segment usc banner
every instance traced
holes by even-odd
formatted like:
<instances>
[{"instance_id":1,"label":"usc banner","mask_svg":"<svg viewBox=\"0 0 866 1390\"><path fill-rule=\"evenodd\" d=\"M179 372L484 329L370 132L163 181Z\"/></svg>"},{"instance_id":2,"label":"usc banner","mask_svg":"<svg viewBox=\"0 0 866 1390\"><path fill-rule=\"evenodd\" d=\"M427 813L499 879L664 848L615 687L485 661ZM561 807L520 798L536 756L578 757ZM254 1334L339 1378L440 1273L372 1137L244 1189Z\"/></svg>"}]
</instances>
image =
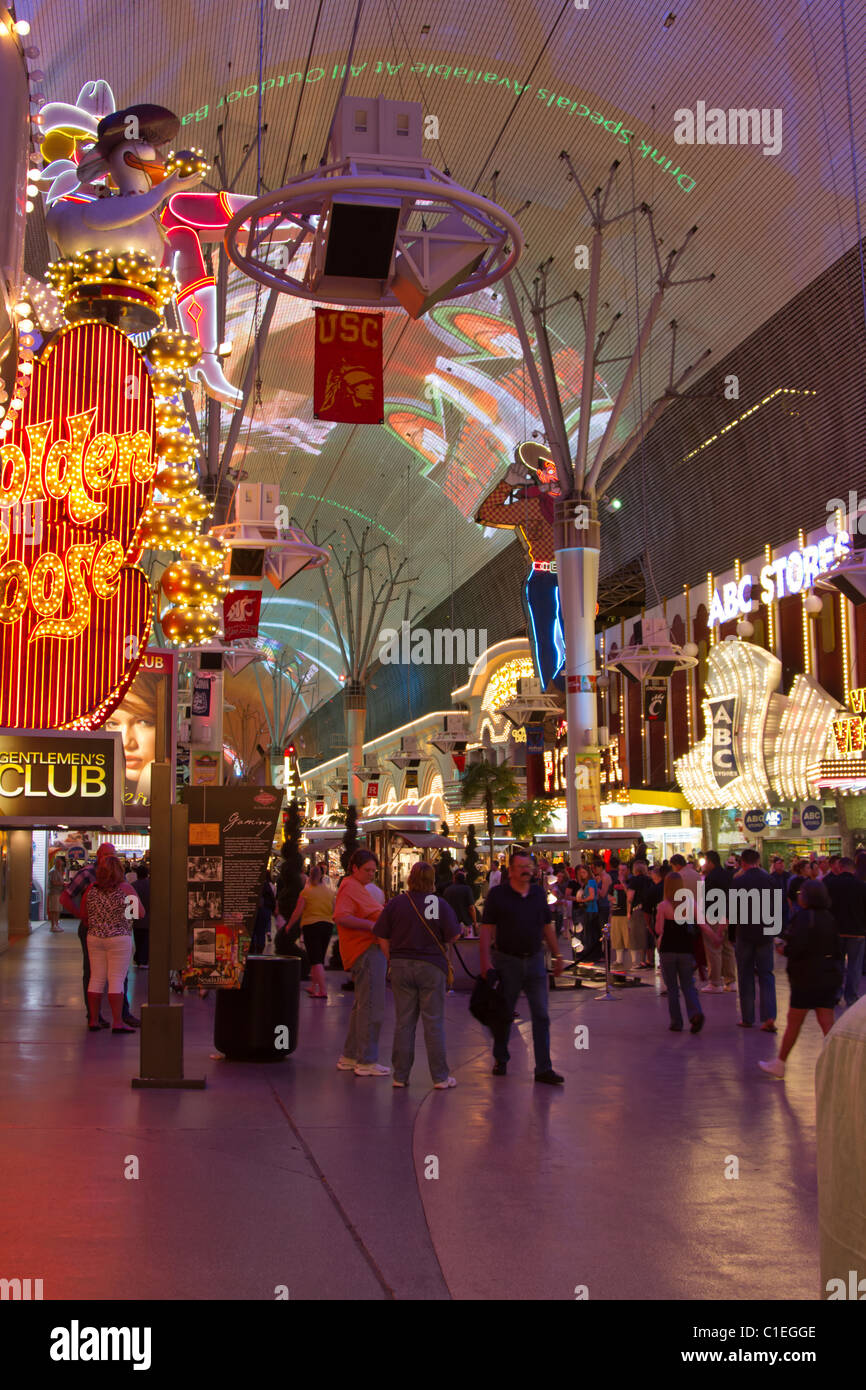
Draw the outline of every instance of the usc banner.
<instances>
[{"instance_id":1,"label":"usc banner","mask_svg":"<svg viewBox=\"0 0 866 1390\"><path fill-rule=\"evenodd\" d=\"M383 368L383 314L316 308L315 319L314 415L319 420L353 424L384 422Z\"/></svg>"}]
</instances>

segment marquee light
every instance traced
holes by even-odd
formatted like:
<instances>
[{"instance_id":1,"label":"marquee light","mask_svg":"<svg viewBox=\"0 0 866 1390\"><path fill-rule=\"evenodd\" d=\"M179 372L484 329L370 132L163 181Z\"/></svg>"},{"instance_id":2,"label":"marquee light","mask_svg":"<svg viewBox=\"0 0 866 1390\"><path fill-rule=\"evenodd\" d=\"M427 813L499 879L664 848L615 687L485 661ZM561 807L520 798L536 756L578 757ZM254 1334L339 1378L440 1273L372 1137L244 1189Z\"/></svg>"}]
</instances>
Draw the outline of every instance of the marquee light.
<instances>
[{"instance_id":1,"label":"marquee light","mask_svg":"<svg viewBox=\"0 0 866 1390\"><path fill-rule=\"evenodd\" d=\"M150 501L156 464L153 454L154 406L147 368L141 354L117 328L91 322L64 329L40 358L30 379L31 388L0 448L0 671L0 725L35 728L95 727L116 704L134 676L150 630L151 603L146 575L136 567L138 524ZM42 520L41 538L34 544L32 519L37 507Z\"/></svg>"},{"instance_id":2,"label":"marquee light","mask_svg":"<svg viewBox=\"0 0 866 1390\"><path fill-rule=\"evenodd\" d=\"M823 537L816 545L806 545L774 560L769 558L760 571L760 602L768 607L777 600L791 594L804 593L811 588L820 575L826 574L841 559L845 558L851 552L850 535L841 529L836 534ZM754 575L747 573L736 580L714 589L708 584L711 594L708 624L711 628L752 612L753 592L757 587Z\"/></svg>"}]
</instances>

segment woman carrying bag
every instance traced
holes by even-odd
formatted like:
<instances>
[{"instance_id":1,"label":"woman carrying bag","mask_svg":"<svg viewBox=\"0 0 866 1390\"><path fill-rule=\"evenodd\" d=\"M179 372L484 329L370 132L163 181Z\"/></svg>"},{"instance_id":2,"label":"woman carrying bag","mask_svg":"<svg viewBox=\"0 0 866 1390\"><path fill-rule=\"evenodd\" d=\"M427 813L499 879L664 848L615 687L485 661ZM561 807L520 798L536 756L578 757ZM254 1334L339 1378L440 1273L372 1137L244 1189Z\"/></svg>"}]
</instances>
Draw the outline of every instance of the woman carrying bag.
<instances>
[{"instance_id":1,"label":"woman carrying bag","mask_svg":"<svg viewBox=\"0 0 866 1390\"><path fill-rule=\"evenodd\" d=\"M825 1037L835 1022L835 1003L841 987L843 971L843 951L837 925L829 909L829 897L822 881L805 879L797 895L799 908L790 922L786 941L777 940L776 949L787 957L790 988L790 1000L785 1032L782 1038L777 1058L770 1062L759 1061L758 1065L763 1071L780 1080L784 1078L786 1060L796 1041L807 1014L813 1009Z\"/></svg>"},{"instance_id":2,"label":"woman carrying bag","mask_svg":"<svg viewBox=\"0 0 866 1390\"><path fill-rule=\"evenodd\" d=\"M387 903L374 927L375 935L389 942L390 977L396 1013L392 1055L393 1087L403 1088L407 1085L414 1060L415 1038L419 1013L422 1019L429 1068L435 1089L448 1089L456 1086L456 1079L449 1074L444 1033L444 1003L450 968L447 951L448 943L460 936L460 926L455 913L446 901L434 893L435 878L433 866L421 860L411 867L406 890Z\"/></svg>"}]
</instances>

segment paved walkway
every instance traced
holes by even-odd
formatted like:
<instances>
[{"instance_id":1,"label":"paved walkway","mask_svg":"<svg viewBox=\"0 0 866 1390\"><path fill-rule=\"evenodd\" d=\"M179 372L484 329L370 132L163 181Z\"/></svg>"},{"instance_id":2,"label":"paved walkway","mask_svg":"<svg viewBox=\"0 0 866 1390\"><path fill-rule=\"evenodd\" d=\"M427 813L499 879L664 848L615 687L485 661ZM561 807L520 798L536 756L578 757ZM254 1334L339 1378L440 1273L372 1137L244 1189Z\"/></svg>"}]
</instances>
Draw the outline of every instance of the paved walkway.
<instances>
[{"instance_id":1,"label":"paved walkway","mask_svg":"<svg viewBox=\"0 0 866 1390\"><path fill-rule=\"evenodd\" d=\"M186 1073L209 1077L206 1091L137 1091L128 1084L137 1070L137 1037L88 1033L84 1025L79 942L70 922L63 936L42 928L0 957L0 1166L6 1198L0 1207L0 1277L43 1278L46 1299L272 1299L283 1284L293 1299L570 1299L584 1286L590 1299L815 1299L818 1293L813 1074L821 1036L814 1020L807 1022L781 1085L760 1073L756 1060L774 1055L773 1037L737 1028L735 996L704 996L708 1022L701 1035L668 1033L666 1004L652 984L601 1003L592 989L551 993L553 1062L567 1077L561 1090L533 1085L528 1021L516 1026L508 1077L492 1078L487 1040L459 994L447 999L448 1059L460 1085L448 1092L432 1091L420 1033L411 1087L394 1091L388 1079L358 1078L334 1069L352 1000L329 974L327 1005L302 997L299 1050L279 1065L246 1065L210 1060L214 1001L185 996ZM381 1056L389 1061L393 1013L389 996ZM146 973L134 971L136 1010L146 997ZM780 1020L784 1022L788 984L779 972ZM587 1048L574 1047L578 1026L588 1028Z\"/></svg>"}]
</instances>

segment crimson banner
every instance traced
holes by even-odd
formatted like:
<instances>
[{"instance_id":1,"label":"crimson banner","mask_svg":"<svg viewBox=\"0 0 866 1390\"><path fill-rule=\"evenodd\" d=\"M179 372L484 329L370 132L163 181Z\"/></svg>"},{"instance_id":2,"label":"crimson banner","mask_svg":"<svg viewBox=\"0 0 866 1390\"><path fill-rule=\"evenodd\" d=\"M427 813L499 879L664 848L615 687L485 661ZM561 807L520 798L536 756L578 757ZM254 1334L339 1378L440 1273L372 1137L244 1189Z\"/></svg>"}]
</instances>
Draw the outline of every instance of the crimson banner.
<instances>
[{"instance_id":1,"label":"crimson banner","mask_svg":"<svg viewBox=\"0 0 866 1390\"><path fill-rule=\"evenodd\" d=\"M239 639L251 639L256 637L258 633L262 594L256 590L236 590L228 593L223 600L225 641L229 642Z\"/></svg>"},{"instance_id":2,"label":"crimson banner","mask_svg":"<svg viewBox=\"0 0 866 1390\"><path fill-rule=\"evenodd\" d=\"M383 369L383 314L315 308L314 415L317 420L356 424L384 422Z\"/></svg>"}]
</instances>

